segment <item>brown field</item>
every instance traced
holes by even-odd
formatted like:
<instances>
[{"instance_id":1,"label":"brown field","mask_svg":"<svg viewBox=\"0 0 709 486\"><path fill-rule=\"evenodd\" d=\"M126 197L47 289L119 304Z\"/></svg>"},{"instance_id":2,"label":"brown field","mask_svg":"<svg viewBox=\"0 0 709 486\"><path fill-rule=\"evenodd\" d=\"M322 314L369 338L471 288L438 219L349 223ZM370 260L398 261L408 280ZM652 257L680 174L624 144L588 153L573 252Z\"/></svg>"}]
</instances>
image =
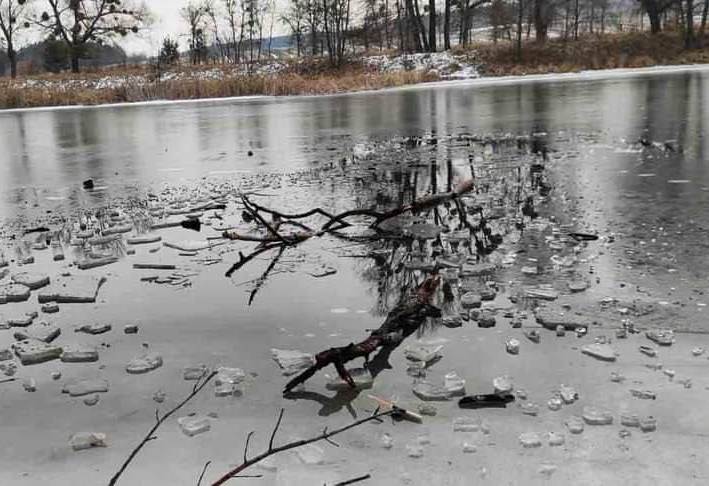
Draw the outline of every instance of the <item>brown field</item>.
<instances>
[{"instance_id":1,"label":"brown field","mask_svg":"<svg viewBox=\"0 0 709 486\"><path fill-rule=\"evenodd\" d=\"M551 40L542 45L531 42L524 43L521 61L517 59L514 46L507 42L479 44L473 47L475 60L482 65L481 74L485 76L498 76L572 72L584 70L646 67L660 65L676 65L709 63L709 42L703 48L692 50L684 50L682 40L679 34L671 32L654 35L647 33L607 34L601 37L593 35L585 36L576 41Z\"/></svg>"}]
</instances>

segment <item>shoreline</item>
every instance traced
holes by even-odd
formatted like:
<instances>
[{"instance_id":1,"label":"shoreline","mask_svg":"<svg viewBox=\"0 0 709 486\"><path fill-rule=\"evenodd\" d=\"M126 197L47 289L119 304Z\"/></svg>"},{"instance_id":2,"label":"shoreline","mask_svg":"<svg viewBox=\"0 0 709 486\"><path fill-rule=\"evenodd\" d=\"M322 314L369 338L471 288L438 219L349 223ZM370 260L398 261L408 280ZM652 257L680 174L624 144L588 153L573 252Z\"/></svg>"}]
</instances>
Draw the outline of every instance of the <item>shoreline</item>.
<instances>
[{"instance_id":1,"label":"shoreline","mask_svg":"<svg viewBox=\"0 0 709 486\"><path fill-rule=\"evenodd\" d=\"M454 80L440 80L373 89L365 89L334 93L282 95L247 95L241 96L171 99L160 99L144 101L96 104L94 105L50 105L33 107L0 109L0 115L40 111L73 110L176 105L183 104L202 104L218 102L234 103L266 100L339 96L362 95L404 90L427 89L438 87L482 87L512 85L539 82L562 82L591 81L640 76L709 72L709 64L670 64L648 67L580 70L576 72L498 76L481 76L477 78Z\"/></svg>"}]
</instances>

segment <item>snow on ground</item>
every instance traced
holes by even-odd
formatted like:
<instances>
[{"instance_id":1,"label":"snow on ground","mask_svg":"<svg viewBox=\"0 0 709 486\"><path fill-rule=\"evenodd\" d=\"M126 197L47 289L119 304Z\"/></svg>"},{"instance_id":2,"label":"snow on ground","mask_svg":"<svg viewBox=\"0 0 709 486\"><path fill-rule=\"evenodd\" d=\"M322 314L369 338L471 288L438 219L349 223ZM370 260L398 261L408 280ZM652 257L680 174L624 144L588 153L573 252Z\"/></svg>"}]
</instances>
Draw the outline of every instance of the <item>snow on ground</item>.
<instances>
[{"instance_id":1,"label":"snow on ground","mask_svg":"<svg viewBox=\"0 0 709 486\"><path fill-rule=\"evenodd\" d=\"M426 53L404 54L393 57L384 55L376 56L370 56L363 59L365 66L383 72L409 71L418 70L434 71L444 79L470 79L480 77L476 67L471 65L464 61L462 57L455 56L448 52L439 52L435 53Z\"/></svg>"},{"instance_id":2,"label":"snow on ground","mask_svg":"<svg viewBox=\"0 0 709 486\"><path fill-rule=\"evenodd\" d=\"M402 71L423 70L438 74L443 79L471 79L480 77L476 67L466 63L462 59L447 52L439 53L423 53L399 55L393 57L384 55L363 57L365 67L378 72L388 73ZM23 79L12 84L16 88L36 88L60 91L69 91L83 89L102 90L144 86L155 82L156 71L143 74L118 74L86 79ZM165 71L160 74L160 81L165 82L188 81L217 81L247 74L246 68L245 67L209 68L191 71ZM253 74L262 75L274 75L286 70L288 65L278 61L274 61L254 67Z\"/></svg>"}]
</instances>

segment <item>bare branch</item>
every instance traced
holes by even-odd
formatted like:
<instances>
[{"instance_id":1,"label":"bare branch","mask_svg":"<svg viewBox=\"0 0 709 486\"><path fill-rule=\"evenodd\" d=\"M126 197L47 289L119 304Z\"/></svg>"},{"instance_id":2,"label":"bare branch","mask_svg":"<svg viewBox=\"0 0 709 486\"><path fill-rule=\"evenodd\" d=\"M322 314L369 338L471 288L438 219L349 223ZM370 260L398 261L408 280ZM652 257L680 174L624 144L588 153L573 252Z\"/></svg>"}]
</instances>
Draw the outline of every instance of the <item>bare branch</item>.
<instances>
[{"instance_id":1,"label":"bare branch","mask_svg":"<svg viewBox=\"0 0 709 486\"><path fill-rule=\"evenodd\" d=\"M336 483L334 486L345 486L357 483L371 478L371 474L368 474L361 476L348 480L341 482Z\"/></svg>"},{"instance_id":2,"label":"bare branch","mask_svg":"<svg viewBox=\"0 0 709 486\"><path fill-rule=\"evenodd\" d=\"M200 382L199 385L192 389L191 393L180 402L173 408L157 420L156 424L152 427L141 441L131 452L119 469L109 481L109 486L113 486L117 484L121 476L129 465L140 451L148 442L157 438L154 434L159 427L171 416L197 395L216 375L217 371L213 371ZM159 417L156 410L156 418Z\"/></svg>"},{"instance_id":3,"label":"bare branch","mask_svg":"<svg viewBox=\"0 0 709 486\"><path fill-rule=\"evenodd\" d=\"M244 461L245 463L248 459L246 458L246 454L248 454L249 450L249 442L251 442L251 438L254 434L254 433L253 429L246 437L246 444L244 447Z\"/></svg>"},{"instance_id":4,"label":"bare branch","mask_svg":"<svg viewBox=\"0 0 709 486\"><path fill-rule=\"evenodd\" d=\"M201 486L204 476L207 470L207 469L211 463L211 461L207 461L204 466L198 479L197 485L195 486Z\"/></svg>"},{"instance_id":5,"label":"bare branch","mask_svg":"<svg viewBox=\"0 0 709 486\"><path fill-rule=\"evenodd\" d=\"M268 450L271 451L273 450L273 445L276 434L280 426L284 414L284 410L285 409L281 408L278 419L270 437Z\"/></svg>"},{"instance_id":6,"label":"bare branch","mask_svg":"<svg viewBox=\"0 0 709 486\"><path fill-rule=\"evenodd\" d=\"M268 447L269 449L237 466L212 483L212 486L219 486L236 477L246 477L244 476L238 476L239 473L270 456L292 449L304 446L312 443L329 439L331 437L368 422L378 420L382 417L399 413L399 409L393 409L382 412L379 412L329 432L325 432L317 436L311 438L294 441L275 448Z\"/></svg>"}]
</instances>

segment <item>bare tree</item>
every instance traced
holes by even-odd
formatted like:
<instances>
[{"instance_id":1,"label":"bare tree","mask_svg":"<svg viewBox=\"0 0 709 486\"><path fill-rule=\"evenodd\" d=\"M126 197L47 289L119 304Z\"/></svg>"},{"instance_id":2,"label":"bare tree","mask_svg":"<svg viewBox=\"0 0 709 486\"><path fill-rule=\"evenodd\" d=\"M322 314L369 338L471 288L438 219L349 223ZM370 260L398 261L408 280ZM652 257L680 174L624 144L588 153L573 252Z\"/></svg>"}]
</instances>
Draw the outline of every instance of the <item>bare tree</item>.
<instances>
[{"instance_id":1,"label":"bare tree","mask_svg":"<svg viewBox=\"0 0 709 486\"><path fill-rule=\"evenodd\" d=\"M683 9L684 13L683 19L684 27L683 31L684 37L684 45L686 49L691 49L697 47L697 41L694 28L694 11L695 7L694 0L684 0L684 6L680 1L680 13Z\"/></svg>"},{"instance_id":2,"label":"bare tree","mask_svg":"<svg viewBox=\"0 0 709 486\"><path fill-rule=\"evenodd\" d=\"M533 13L536 39L536 41L542 43L546 41L548 36L548 29L552 21L554 13L554 9L553 0L535 0Z\"/></svg>"},{"instance_id":3,"label":"bare tree","mask_svg":"<svg viewBox=\"0 0 709 486\"><path fill-rule=\"evenodd\" d=\"M322 0L323 12L323 23L329 59L332 65L339 65L344 61L346 44L349 32L350 16L350 0Z\"/></svg>"},{"instance_id":4,"label":"bare tree","mask_svg":"<svg viewBox=\"0 0 709 486\"><path fill-rule=\"evenodd\" d=\"M668 11L668 9L677 3L677 0L638 0L640 3L642 8L648 16L651 26L651 33L659 33L662 28L661 23L663 14Z\"/></svg>"},{"instance_id":5,"label":"bare tree","mask_svg":"<svg viewBox=\"0 0 709 486\"><path fill-rule=\"evenodd\" d=\"M52 36L60 40L66 44L71 61L71 71L77 74L80 70L80 58L86 54L87 47L92 43L100 44L112 39L138 33L140 29L148 20L146 6L135 4L129 0L47 0L50 10L43 12L34 22Z\"/></svg>"},{"instance_id":6,"label":"bare tree","mask_svg":"<svg viewBox=\"0 0 709 486\"><path fill-rule=\"evenodd\" d=\"M428 7L429 24L428 37L428 51L433 52L437 51L436 46L436 0L429 0Z\"/></svg>"},{"instance_id":7,"label":"bare tree","mask_svg":"<svg viewBox=\"0 0 709 486\"><path fill-rule=\"evenodd\" d=\"M451 8L451 0L445 0L444 5L444 50L448 50L451 48L450 37Z\"/></svg>"},{"instance_id":8,"label":"bare tree","mask_svg":"<svg viewBox=\"0 0 709 486\"><path fill-rule=\"evenodd\" d=\"M239 58L239 54L237 38L238 26L238 9L237 0L223 0L223 4L229 39L228 44L228 50L233 63L238 63Z\"/></svg>"},{"instance_id":9,"label":"bare tree","mask_svg":"<svg viewBox=\"0 0 709 486\"><path fill-rule=\"evenodd\" d=\"M181 18L188 24L188 39L190 54L190 62L195 65L206 61L206 45L205 32L207 17L207 4L204 2L198 2L192 1L180 10Z\"/></svg>"},{"instance_id":10,"label":"bare tree","mask_svg":"<svg viewBox=\"0 0 709 486\"><path fill-rule=\"evenodd\" d=\"M522 58L522 32L523 16L524 12L525 4L523 0L517 0L517 8L516 31L516 56L518 63Z\"/></svg>"},{"instance_id":11,"label":"bare tree","mask_svg":"<svg viewBox=\"0 0 709 486\"><path fill-rule=\"evenodd\" d=\"M282 15L281 20L289 29L296 43L296 54L299 58L301 54L303 42L303 37L305 28L306 8L305 2L302 0L291 0L289 8L284 15Z\"/></svg>"},{"instance_id":12,"label":"bare tree","mask_svg":"<svg viewBox=\"0 0 709 486\"><path fill-rule=\"evenodd\" d=\"M221 14L218 4L216 4L215 0L204 0L205 15L211 30L213 47L215 47L218 61L223 63L228 57L228 46L222 39L220 26L220 22L219 22Z\"/></svg>"},{"instance_id":13,"label":"bare tree","mask_svg":"<svg viewBox=\"0 0 709 486\"><path fill-rule=\"evenodd\" d=\"M0 0L0 33L4 39L7 51L7 55L10 65L10 74L13 79L17 74L17 50L16 46L17 40L17 34L20 30L29 28L30 24L25 17L28 4L28 0Z\"/></svg>"}]
</instances>

